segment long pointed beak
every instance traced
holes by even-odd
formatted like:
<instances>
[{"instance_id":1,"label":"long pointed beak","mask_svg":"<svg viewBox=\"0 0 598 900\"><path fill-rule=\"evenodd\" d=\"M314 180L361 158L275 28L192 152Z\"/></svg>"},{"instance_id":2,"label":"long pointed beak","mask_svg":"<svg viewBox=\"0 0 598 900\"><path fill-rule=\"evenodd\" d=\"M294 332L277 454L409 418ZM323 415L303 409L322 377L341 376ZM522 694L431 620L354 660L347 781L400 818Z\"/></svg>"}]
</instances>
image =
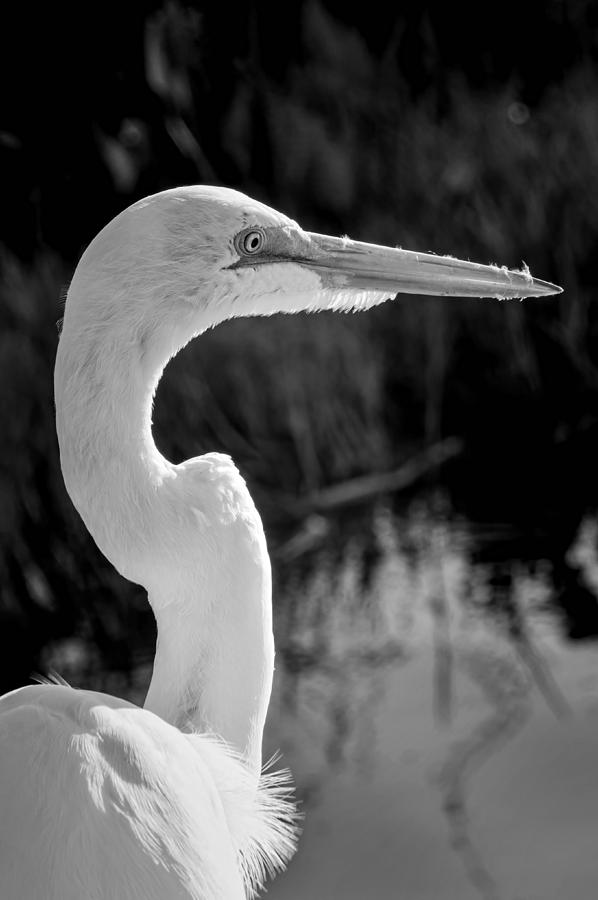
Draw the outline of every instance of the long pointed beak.
<instances>
[{"instance_id":1,"label":"long pointed beak","mask_svg":"<svg viewBox=\"0 0 598 900\"><path fill-rule=\"evenodd\" d=\"M428 253L422 253L312 233L308 233L310 250L301 262L316 270L329 287L387 291L392 294L401 293L469 297L489 297L502 299L544 296L561 293L563 289L548 282L533 278L527 268L517 271L493 265L483 265Z\"/></svg>"}]
</instances>

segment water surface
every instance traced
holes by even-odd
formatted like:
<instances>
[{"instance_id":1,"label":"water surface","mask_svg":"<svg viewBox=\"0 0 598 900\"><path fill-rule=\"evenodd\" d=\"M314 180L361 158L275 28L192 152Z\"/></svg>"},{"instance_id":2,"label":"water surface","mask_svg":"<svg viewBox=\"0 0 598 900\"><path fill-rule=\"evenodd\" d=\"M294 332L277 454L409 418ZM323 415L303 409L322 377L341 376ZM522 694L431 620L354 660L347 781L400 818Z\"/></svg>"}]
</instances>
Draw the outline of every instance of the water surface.
<instances>
[{"instance_id":1,"label":"water surface","mask_svg":"<svg viewBox=\"0 0 598 900\"><path fill-rule=\"evenodd\" d=\"M274 900L354 898L404 898L408 900L594 900L598 867L598 647L594 641L571 641L557 593L554 563L546 559L485 561L474 527L420 510L398 519L381 507L373 516L373 537L350 536L338 553L325 546L308 554L287 582L276 609L277 669L266 746L281 747L294 774L306 817L299 851L287 872L273 883L268 893ZM597 525L590 519L582 524L564 563L591 597L598 590Z\"/></svg>"}]
</instances>

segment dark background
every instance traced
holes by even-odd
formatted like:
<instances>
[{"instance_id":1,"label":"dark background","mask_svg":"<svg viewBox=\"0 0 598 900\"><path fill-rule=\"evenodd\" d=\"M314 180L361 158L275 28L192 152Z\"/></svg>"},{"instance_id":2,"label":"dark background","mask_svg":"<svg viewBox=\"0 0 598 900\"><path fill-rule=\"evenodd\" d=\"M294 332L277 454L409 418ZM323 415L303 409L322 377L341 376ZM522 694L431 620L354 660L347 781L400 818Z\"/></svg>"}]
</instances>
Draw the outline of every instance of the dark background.
<instances>
[{"instance_id":1,"label":"dark background","mask_svg":"<svg viewBox=\"0 0 598 900\"><path fill-rule=\"evenodd\" d=\"M480 526L479 555L550 559L565 630L575 640L598 633L595 596L581 586L565 555L584 513L596 506L595 458L598 447L598 340L595 296L598 211L598 6L588 0L516 3L379 3L301 2L187 3L161 2L17 5L3 15L0 60L2 87L0 134L0 691L23 683L54 660L53 649L75 634L87 649L86 668L131 670L151 649L153 623L142 592L116 575L89 538L67 498L61 478L53 422L52 373L63 293L81 251L107 220L140 196L182 183L205 182L235 186L298 219L305 228L518 267L523 259L537 276L564 285L562 296L522 304L406 297L361 316L323 315L228 323L189 347L169 368L158 395L154 431L161 450L176 461L212 448L232 453L264 516L280 584L285 578L284 546L311 523L324 489L361 475L392 470L449 437L459 438L459 452L396 498L400 505L422 489ZM337 534L357 511L327 510L322 533Z\"/></svg>"}]
</instances>

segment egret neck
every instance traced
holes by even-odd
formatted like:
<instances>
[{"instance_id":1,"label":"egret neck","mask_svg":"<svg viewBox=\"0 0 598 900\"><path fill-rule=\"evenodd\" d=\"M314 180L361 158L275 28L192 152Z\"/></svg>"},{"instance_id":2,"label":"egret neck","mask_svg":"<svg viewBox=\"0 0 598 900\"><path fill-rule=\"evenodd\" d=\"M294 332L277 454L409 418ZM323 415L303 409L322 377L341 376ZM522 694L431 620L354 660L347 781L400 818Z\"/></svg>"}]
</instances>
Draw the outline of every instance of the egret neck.
<instances>
[{"instance_id":1,"label":"egret neck","mask_svg":"<svg viewBox=\"0 0 598 900\"><path fill-rule=\"evenodd\" d=\"M140 333L133 323L121 320L118 303L110 305L111 316L97 298L97 278L74 277L58 351L55 375L57 425L63 474L69 494L100 549L123 576L145 587L157 621L157 643L154 669L145 707L179 728L212 733L225 740L256 772L260 771L262 734L272 685L274 654L271 615L271 572L262 525L245 483L228 457L211 453L174 466L158 450L152 438L151 413L154 394L166 362L190 339L215 323L204 306L202 316L186 314L183 307L177 325Z\"/></svg>"}]
</instances>

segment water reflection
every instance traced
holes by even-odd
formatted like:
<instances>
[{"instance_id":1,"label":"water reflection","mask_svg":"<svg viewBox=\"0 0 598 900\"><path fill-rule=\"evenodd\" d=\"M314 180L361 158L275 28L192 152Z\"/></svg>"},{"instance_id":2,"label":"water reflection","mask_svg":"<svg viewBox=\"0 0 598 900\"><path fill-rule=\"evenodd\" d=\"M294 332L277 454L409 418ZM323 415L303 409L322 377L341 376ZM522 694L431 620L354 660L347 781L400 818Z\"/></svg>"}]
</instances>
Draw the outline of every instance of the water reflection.
<instances>
[{"instance_id":1,"label":"water reflection","mask_svg":"<svg viewBox=\"0 0 598 900\"><path fill-rule=\"evenodd\" d=\"M598 647L591 642L573 644L564 638L561 598L563 571L596 602L598 588L597 525L588 520L561 565L537 559L526 563L488 557L473 529L422 508L400 519L380 507L369 530L335 542L330 535L319 552L311 543L284 581L276 614L278 656L275 694L269 721L268 744L282 747L294 773L307 815L300 850L288 873L270 887L273 898L364 898L543 900L565 896L590 900L595 896L598 783L594 773L598 750Z\"/></svg>"}]
</instances>

